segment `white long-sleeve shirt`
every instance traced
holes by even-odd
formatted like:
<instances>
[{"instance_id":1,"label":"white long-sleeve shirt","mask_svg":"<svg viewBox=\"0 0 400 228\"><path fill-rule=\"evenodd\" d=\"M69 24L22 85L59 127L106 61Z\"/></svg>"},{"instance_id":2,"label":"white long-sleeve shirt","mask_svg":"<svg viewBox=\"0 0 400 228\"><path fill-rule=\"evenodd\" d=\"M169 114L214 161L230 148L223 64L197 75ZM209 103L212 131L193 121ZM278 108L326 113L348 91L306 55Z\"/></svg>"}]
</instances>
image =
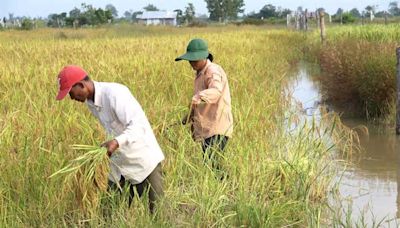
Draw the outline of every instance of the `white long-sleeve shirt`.
<instances>
[{"instance_id":1,"label":"white long-sleeve shirt","mask_svg":"<svg viewBox=\"0 0 400 228\"><path fill-rule=\"evenodd\" d=\"M151 126L140 105L126 86L116 83L97 82L93 81L95 90L94 93L94 102L87 100L86 104L95 117L96 116L106 131L109 137L115 138L119 144L118 150L114 152L111 157L109 181L118 182L122 175L133 184L137 184L143 182L161 161L164 160L164 155L155 137Z\"/></svg>"}]
</instances>

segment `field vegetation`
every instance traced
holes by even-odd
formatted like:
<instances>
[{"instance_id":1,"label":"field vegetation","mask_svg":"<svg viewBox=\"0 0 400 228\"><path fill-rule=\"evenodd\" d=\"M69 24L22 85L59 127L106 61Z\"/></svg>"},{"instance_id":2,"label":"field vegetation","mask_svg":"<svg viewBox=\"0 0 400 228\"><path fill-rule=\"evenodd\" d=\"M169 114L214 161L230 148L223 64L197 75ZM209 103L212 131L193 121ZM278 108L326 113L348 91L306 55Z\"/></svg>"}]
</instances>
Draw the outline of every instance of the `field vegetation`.
<instances>
[{"instance_id":1,"label":"field vegetation","mask_svg":"<svg viewBox=\"0 0 400 228\"><path fill-rule=\"evenodd\" d=\"M287 126L299 123L296 114L289 111L291 103L283 91L291 77L290 69L303 58L310 43L315 44L314 53L322 53L317 58L329 75L335 75L335 58L342 58L341 51L334 49L334 44L345 45L340 38L324 47L317 46L317 37L309 36L293 31L242 26L238 28L229 26L208 28L159 28L127 27L88 29L42 29L31 31L4 31L0 33L0 139L1 152L0 161L2 169L0 176L0 226L138 226L227 226L272 227L287 226L313 227L323 224L331 224L327 200L333 177L332 163L336 146L325 137L334 134L338 142L345 141L346 134L338 134L337 122L333 117L315 134L316 125L312 123L301 124L295 131L288 131ZM59 70L66 64L74 64L82 66L94 80L119 82L128 86L147 114L166 157L163 167L165 176L165 196L153 217L148 213L146 199L136 199L130 209L122 202L106 194L96 194L97 199L111 209L106 214L101 209L90 214L76 203L76 190L66 191L64 179L50 176L87 151L73 148L75 144L95 146L106 140L103 130L84 105L68 100L55 102L57 88L56 77ZM174 63L174 58L185 51L188 40L199 36L207 40L217 63L223 66L228 75L232 96L235 131L226 151L221 157L223 168L229 177L220 181L208 167L203 164L200 145L193 142L188 128L180 125L170 126L180 120L187 112L187 105L192 95L193 73L188 63ZM361 39L358 54L362 53L363 45L370 45L378 49L379 42ZM383 65L372 64L372 69L377 71L387 66L371 56L364 60L377 61ZM365 72L369 63L361 61L352 64L360 64ZM328 70L325 64L330 60L332 65Z\"/></svg>"},{"instance_id":2,"label":"field vegetation","mask_svg":"<svg viewBox=\"0 0 400 228\"><path fill-rule=\"evenodd\" d=\"M339 26L328 29L328 42L324 45L318 44L315 38L309 39L313 50L310 55L311 59L320 64L322 72L317 78L320 82L326 99L328 102L340 107L339 109L351 112L353 115L365 117L370 120L385 120L392 123L394 119L396 87L396 49L400 35L398 25L368 25L366 26Z\"/></svg>"}]
</instances>

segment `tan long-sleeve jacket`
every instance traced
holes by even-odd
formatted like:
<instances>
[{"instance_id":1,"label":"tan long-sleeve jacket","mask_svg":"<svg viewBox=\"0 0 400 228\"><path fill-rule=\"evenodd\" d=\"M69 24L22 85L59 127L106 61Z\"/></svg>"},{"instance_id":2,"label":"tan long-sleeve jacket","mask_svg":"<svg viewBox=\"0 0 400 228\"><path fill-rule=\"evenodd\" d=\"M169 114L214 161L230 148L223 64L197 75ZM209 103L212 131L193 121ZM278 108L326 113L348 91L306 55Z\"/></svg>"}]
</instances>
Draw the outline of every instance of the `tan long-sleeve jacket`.
<instances>
[{"instance_id":1,"label":"tan long-sleeve jacket","mask_svg":"<svg viewBox=\"0 0 400 228\"><path fill-rule=\"evenodd\" d=\"M193 113L192 119L193 121L193 133L194 137L197 141L206 139L214 135L224 135L231 138L233 131L233 118L231 108L231 99L227 76L223 69L218 65L208 60L207 64L201 72L196 73L196 78L194 84L194 92L192 109Z\"/></svg>"}]
</instances>

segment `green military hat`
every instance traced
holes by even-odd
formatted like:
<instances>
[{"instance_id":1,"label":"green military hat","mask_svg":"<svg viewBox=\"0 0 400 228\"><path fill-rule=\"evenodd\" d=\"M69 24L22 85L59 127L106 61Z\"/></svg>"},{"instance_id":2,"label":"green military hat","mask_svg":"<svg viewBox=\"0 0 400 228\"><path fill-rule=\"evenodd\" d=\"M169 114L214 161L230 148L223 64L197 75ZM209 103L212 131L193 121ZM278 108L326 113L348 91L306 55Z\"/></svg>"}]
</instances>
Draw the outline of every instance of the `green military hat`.
<instances>
[{"instance_id":1,"label":"green military hat","mask_svg":"<svg viewBox=\"0 0 400 228\"><path fill-rule=\"evenodd\" d=\"M208 46L206 42L204 40L200 39L194 39L190 41L187 47L187 52L183 55L175 59L175 61L185 60L190 61L196 61L206 59L209 55Z\"/></svg>"}]
</instances>

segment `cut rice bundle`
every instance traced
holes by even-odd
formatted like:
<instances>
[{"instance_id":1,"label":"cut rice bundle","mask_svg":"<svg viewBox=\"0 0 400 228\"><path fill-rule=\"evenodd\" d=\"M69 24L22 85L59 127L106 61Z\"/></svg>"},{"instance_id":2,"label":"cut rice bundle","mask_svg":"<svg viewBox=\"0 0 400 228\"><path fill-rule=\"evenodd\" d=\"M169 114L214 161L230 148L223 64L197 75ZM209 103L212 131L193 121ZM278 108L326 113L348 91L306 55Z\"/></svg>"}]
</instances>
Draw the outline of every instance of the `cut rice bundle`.
<instances>
[{"instance_id":1,"label":"cut rice bundle","mask_svg":"<svg viewBox=\"0 0 400 228\"><path fill-rule=\"evenodd\" d=\"M109 163L110 161L105 148L101 147L84 145L75 145L71 148L81 151L86 151L85 153L77 158L70 161L68 165L51 175L50 178L58 176L64 176L64 193L68 193L71 189L74 192L77 202L85 215L90 215L96 212L100 205L101 193L107 192L106 191L108 183Z\"/></svg>"}]
</instances>

